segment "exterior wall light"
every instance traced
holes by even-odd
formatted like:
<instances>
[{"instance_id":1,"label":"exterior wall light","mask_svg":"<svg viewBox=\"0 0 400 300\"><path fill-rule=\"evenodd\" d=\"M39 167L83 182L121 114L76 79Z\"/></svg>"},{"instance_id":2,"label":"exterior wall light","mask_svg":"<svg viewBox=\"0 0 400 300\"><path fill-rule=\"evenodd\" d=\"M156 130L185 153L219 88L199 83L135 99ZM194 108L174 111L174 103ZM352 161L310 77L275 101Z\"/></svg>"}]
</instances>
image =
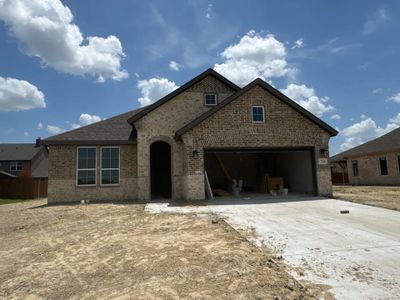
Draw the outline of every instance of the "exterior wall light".
<instances>
[{"instance_id":1,"label":"exterior wall light","mask_svg":"<svg viewBox=\"0 0 400 300\"><path fill-rule=\"evenodd\" d=\"M197 157L198 159L198 154L199 154L197 150L193 150L192 153L192 158L196 159Z\"/></svg>"}]
</instances>

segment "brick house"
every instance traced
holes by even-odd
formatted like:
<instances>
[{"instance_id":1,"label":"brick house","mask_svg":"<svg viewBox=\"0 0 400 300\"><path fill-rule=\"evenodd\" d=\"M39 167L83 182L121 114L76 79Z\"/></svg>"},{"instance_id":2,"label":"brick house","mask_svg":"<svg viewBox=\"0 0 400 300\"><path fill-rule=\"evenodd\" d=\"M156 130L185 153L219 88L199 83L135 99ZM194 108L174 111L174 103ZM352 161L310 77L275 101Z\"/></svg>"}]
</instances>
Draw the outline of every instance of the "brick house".
<instances>
[{"instance_id":1,"label":"brick house","mask_svg":"<svg viewBox=\"0 0 400 300\"><path fill-rule=\"evenodd\" d=\"M328 145L330 137L336 135L337 131L262 80L257 79L241 89L213 70L208 69L168 95L149 106L128 112L97 123L42 140L42 144L49 147L49 202L78 201L82 199L97 200L134 200L145 201L159 197L193 200L205 199L205 174L206 172L212 189L229 189L233 179L243 180L243 192L264 193L263 182L266 177L279 177L289 192L328 196L332 194L330 171L328 163Z\"/></svg>"},{"instance_id":2,"label":"brick house","mask_svg":"<svg viewBox=\"0 0 400 300\"><path fill-rule=\"evenodd\" d=\"M0 198L32 198L47 197L47 183L48 171L47 167L48 159L47 160L48 154L44 147L33 144L0 144Z\"/></svg>"},{"instance_id":3,"label":"brick house","mask_svg":"<svg viewBox=\"0 0 400 300\"><path fill-rule=\"evenodd\" d=\"M378 138L338 154L330 158L331 167L348 175L348 183L354 185L400 185L400 127Z\"/></svg>"}]
</instances>

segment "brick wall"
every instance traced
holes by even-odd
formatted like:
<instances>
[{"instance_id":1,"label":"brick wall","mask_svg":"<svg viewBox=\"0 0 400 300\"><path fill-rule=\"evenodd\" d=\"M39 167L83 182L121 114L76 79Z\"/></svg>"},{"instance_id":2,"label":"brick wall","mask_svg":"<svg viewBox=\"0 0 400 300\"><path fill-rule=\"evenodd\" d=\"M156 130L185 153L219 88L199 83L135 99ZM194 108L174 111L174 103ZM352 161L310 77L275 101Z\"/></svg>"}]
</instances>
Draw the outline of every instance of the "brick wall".
<instances>
[{"instance_id":1,"label":"brick wall","mask_svg":"<svg viewBox=\"0 0 400 300\"><path fill-rule=\"evenodd\" d=\"M233 148L246 147L310 147L314 149L317 178L318 195L330 196L332 192L330 170L329 165L318 165L318 158L328 158L328 153L320 154L320 149L328 149L328 145L330 136L327 132L292 108L287 105L259 86L256 86L201 123L183 136L183 141L186 146L185 151L185 168L184 172L187 176L185 186L190 190L186 193L194 199L204 199L204 188L197 189L204 186L203 172L204 160L204 149L219 147ZM266 119L264 124L254 124L251 120L251 109L252 105L261 105L265 107ZM197 150L199 154L196 159L192 158L192 150Z\"/></svg>"},{"instance_id":2,"label":"brick wall","mask_svg":"<svg viewBox=\"0 0 400 300\"><path fill-rule=\"evenodd\" d=\"M172 198L176 199L185 198L185 190L183 156L185 152L183 143L175 141L173 137L176 131L195 118L211 108L204 105L204 92L211 92L217 93L219 102L223 100L235 92L213 76L207 76L207 77L167 102L139 120L134 124L137 130L138 141L137 145L138 153L138 198L141 200L149 200L151 196L150 177L150 146L153 142L161 140L170 144L172 159L171 163L172 173Z\"/></svg>"},{"instance_id":3,"label":"brick wall","mask_svg":"<svg viewBox=\"0 0 400 300\"><path fill-rule=\"evenodd\" d=\"M137 198L137 182L136 145L120 145L120 182L119 186L100 186L100 146L97 147L97 182L95 186L86 187L80 186L76 186L76 166L77 146L73 145L55 145L50 147L49 156L48 203L71 201L90 200L133 200Z\"/></svg>"},{"instance_id":4,"label":"brick wall","mask_svg":"<svg viewBox=\"0 0 400 300\"><path fill-rule=\"evenodd\" d=\"M400 151L395 152L385 153L361 156L348 159L347 164L350 184L359 185L400 185L400 172L398 166L397 156L400 156ZM380 165L379 160L380 157L386 157L388 171L388 175L381 175ZM353 176L352 161L357 159L358 163L358 176Z\"/></svg>"}]
</instances>

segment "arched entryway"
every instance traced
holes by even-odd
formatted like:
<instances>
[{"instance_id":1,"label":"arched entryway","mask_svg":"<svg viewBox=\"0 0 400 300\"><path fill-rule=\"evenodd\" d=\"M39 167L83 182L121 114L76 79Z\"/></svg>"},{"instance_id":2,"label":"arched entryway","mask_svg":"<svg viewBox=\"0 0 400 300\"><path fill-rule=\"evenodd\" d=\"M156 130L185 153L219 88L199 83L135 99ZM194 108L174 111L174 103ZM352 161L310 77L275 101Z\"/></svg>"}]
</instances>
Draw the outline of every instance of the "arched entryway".
<instances>
[{"instance_id":1,"label":"arched entryway","mask_svg":"<svg viewBox=\"0 0 400 300\"><path fill-rule=\"evenodd\" d=\"M150 165L151 175L150 173L151 181L151 198L171 198L171 148L169 144L162 141L158 141L151 144L150 149Z\"/></svg>"}]
</instances>

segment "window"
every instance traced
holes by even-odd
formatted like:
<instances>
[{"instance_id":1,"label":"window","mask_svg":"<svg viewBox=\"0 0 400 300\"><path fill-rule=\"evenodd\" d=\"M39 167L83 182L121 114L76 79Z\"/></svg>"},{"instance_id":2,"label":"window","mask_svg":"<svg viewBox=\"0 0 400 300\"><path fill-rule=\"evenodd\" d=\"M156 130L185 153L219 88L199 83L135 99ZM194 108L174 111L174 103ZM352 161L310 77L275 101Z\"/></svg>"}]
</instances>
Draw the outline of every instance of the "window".
<instances>
[{"instance_id":1,"label":"window","mask_svg":"<svg viewBox=\"0 0 400 300\"><path fill-rule=\"evenodd\" d=\"M400 173L400 155L397 156L397 161L399 173Z\"/></svg>"},{"instance_id":2,"label":"window","mask_svg":"<svg viewBox=\"0 0 400 300\"><path fill-rule=\"evenodd\" d=\"M14 161L10 163L10 170L13 171L21 171L22 169L22 162L21 162Z\"/></svg>"},{"instance_id":3,"label":"window","mask_svg":"<svg viewBox=\"0 0 400 300\"><path fill-rule=\"evenodd\" d=\"M264 123L264 107L262 106L253 106L252 109L252 119L253 123Z\"/></svg>"},{"instance_id":4,"label":"window","mask_svg":"<svg viewBox=\"0 0 400 300\"><path fill-rule=\"evenodd\" d=\"M386 157L380 157L379 159L380 165L380 169L381 175L388 175L387 162Z\"/></svg>"},{"instance_id":5,"label":"window","mask_svg":"<svg viewBox=\"0 0 400 300\"><path fill-rule=\"evenodd\" d=\"M357 160L353 160L352 163L353 176L358 176L359 172L358 171L358 162Z\"/></svg>"},{"instance_id":6,"label":"window","mask_svg":"<svg viewBox=\"0 0 400 300\"><path fill-rule=\"evenodd\" d=\"M77 152L77 185L96 185L96 147L78 147Z\"/></svg>"},{"instance_id":7,"label":"window","mask_svg":"<svg viewBox=\"0 0 400 300\"><path fill-rule=\"evenodd\" d=\"M115 185L119 184L120 178L120 164L119 159L120 161L119 147L101 147L101 185Z\"/></svg>"},{"instance_id":8,"label":"window","mask_svg":"<svg viewBox=\"0 0 400 300\"><path fill-rule=\"evenodd\" d=\"M204 104L207 106L213 106L217 105L217 95L214 93L205 93L204 96Z\"/></svg>"}]
</instances>

